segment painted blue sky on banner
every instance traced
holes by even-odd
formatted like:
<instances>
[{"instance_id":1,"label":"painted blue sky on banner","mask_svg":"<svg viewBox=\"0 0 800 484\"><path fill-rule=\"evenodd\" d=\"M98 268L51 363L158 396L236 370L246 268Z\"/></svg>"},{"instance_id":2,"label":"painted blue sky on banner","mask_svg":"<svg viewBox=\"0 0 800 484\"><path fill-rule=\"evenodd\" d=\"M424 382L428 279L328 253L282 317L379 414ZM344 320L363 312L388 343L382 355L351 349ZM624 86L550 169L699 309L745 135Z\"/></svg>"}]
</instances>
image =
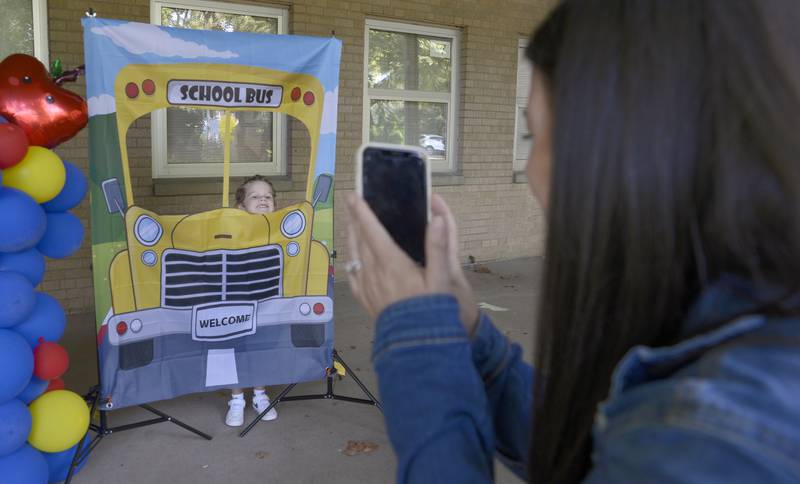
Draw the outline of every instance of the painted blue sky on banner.
<instances>
[{"instance_id":1,"label":"painted blue sky on banner","mask_svg":"<svg viewBox=\"0 0 800 484\"><path fill-rule=\"evenodd\" d=\"M324 105L316 169L317 173L333 173L333 155L327 148L335 144L339 75L338 69L341 53L341 43L339 39L290 35L279 35L182 29L133 22L84 17L83 21L87 78L97 82L87 82L87 98L90 116L116 112L113 94L114 82L120 69L131 63L157 64L162 63L208 63L246 65L313 75L318 78L325 91Z\"/></svg>"}]
</instances>

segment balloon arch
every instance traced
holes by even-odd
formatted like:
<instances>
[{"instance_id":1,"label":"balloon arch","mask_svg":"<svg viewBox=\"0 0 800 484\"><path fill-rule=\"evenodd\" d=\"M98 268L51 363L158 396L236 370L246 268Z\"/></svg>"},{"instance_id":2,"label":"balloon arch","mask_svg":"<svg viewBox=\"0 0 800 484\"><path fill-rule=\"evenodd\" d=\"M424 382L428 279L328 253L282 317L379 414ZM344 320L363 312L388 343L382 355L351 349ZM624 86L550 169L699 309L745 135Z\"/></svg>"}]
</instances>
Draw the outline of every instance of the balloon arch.
<instances>
[{"instance_id":1,"label":"balloon arch","mask_svg":"<svg viewBox=\"0 0 800 484\"><path fill-rule=\"evenodd\" d=\"M66 477L76 445L85 436L90 420L89 410L82 396L65 389L61 377L68 368L69 360L66 350L58 344L66 325L65 313L56 299L36 289L45 274L45 258L64 258L76 253L85 235L82 223L70 210L82 201L87 191L87 178L78 167L62 159L51 149L76 135L87 123L87 105L81 97L61 87L36 58L22 54L13 54L0 62L0 187L0 338L0 436L0 474L7 483L59 482Z\"/></svg>"}]
</instances>

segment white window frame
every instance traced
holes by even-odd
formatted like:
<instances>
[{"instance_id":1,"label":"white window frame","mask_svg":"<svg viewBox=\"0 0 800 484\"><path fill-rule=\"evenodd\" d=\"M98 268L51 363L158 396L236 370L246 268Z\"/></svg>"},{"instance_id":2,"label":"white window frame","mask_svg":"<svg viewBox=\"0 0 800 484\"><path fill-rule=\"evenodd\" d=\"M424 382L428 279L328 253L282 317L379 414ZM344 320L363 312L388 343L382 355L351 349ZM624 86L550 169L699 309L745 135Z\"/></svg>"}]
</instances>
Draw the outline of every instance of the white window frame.
<instances>
[{"instance_id":1,"label":"white window frame","mask_svg":"<svg viewBox=\"0 0 800 484\"><path fill-rule=\"evenodd\" d=\"M520 136L520 129L528 132L527 122L524 118L520 120L519 110L523 107L523 114L527 108L530 85L532 81L532 65L525 56L524 52L528 43L527 39L521 38L518 43L517 54L518 62L517 67L516 100L514 113L515 119L514 138L512 156L512 165L514 173L524 172L527 164L527 157L521 160L518 159L517 154L518 145L517 141ZM528 80L526 88L521 91L520 81L524 79L526 76Z\"/></svg>"},{"instance_id":2,"label":"white window frame","mask_svg":"<svg viewBox=\"0 0 800 484\"><path fill-rule=\"evenodd\" d=\"M49 55L47 9L47 0L32 0L32 16L34 36L34 55L49 69Z\"/></svg>"},{"instance_id":3,"label":"white window frame","mask_svg":"<svg viewBox=\"0 0 800 484\"><path fill-rule=\"evenodd\" d=\"M171 164L167 163L167 135L166 108L151 112L152 178L219 177L223 174L222 163L193 163ZM245 4L238 4L204 0L150 0L151 24L161 25L161 7L209 10L225 13L278 18L278 35L288 33L288 9ZM231 163L230 176L247 176L257 173L265 175L282 175L287 173L287 122L285 114L275 112L273 120L273 158L272 169L266 169L265 162L249 163Z\"/></svg>"},{"instance_id":4,"label":"white window frame","mask_svg":"<svg viewBox=\"0 0 800 484\"><path fill-rule=\"evenodd\" d=\"M457 164L456 160L458 143L456 138L457 132L456 122L458 110L459 73L460 31L455 29L418 25L372 19L365 19L365 42L364 53L362 139L364 143L369 142L370 124L370 108L372 100L448 103L447 128L447 141L446 160L431 160L431 170L439 173L456 171ZM369 53L369 33L371 29L444 38L451 40L451 76L449 93L441 93L424 91L369 88L368 77Z\"/></svg>"},{"instance_id":5,"label":"white window frame","mask_svg":"<svg viewBox=\"0 0 800 484\"><path fill-rule=\"evenodd\" d=\"M48 26L47 17L47 0L30 0L32 11L33 43L33 56L43 63L48 70L50 69L49 62Z\"/></svg>"}]
</instances>

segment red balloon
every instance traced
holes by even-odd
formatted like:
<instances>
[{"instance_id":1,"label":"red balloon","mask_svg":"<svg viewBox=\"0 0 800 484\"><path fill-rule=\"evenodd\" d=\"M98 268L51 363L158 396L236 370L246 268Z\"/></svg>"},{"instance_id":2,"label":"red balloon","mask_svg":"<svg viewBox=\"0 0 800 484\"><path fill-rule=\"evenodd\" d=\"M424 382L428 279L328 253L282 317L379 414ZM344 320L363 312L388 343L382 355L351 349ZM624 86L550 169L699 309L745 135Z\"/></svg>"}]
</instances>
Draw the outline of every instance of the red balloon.
<instances>
[{"instance_id":1,"label":"red balloon","mask_svg":"<svg viewBox=\"0 0 800 484\"><path fill-rule=\"evenodd\" d=\"M31 145L51 148L71 138L85 126L88 120L88 111L86 103L80 96L54 84L44 65L34 57L23 54L12 54L0 62L0 114L24 130Z\"/></svg>"},{"instance_id":2,"label":"red balloon","mask_svg":"<svg viewBox=\"0 0 800 484\"><path fill-rule=\"evenodd\" d=\"M40 338L41 342L34 350L34 376L42 380L52 380L58 378L65 373L69 365L69 359L67 351L61 346L56 343L48 342Z\"/></svg>"},{"instance_id":3,"label":"red balloon","mask_svg":"<svg viewBox=\"0 0 800 484\"><path fill-rule=\"evenodd\" d=\"M48 386L43 393L50 392L48 391L60 390L65 389L65 385L64 381L60 378L55 378L49 382Z\"/></svg>"},{"instance_id":4,"label":"red balloon","mask_svg":"<svg viewBox=\"0 0 800 484\"><path fill-rule=\"evenodd\" d=\"M28 140L23 129L16 125L9 123L0 124L0 169L7 169L17 164L25 157L28 147Z\"/></svg>"}]
</instances>

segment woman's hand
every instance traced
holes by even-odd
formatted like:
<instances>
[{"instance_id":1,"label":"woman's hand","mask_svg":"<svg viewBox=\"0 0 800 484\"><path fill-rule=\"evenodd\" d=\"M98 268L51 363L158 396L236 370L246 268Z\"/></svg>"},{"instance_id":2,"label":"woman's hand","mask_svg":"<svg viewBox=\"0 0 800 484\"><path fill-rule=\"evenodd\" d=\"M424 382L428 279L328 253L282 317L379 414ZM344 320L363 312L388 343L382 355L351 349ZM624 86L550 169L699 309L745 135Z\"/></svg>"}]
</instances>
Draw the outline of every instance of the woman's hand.
<instances>
[{"instance_id":1,"label":"woman's hand","mask_svg":"<svg viewBox=\"0 0 800 484\"><path fill-rule=\"evenodd\" d=\"M457 229L453 215L441 197L433 195L431 199L432 220L427 226L425 247L426 266L422 269L396 244L366 203L357 194L353 193L347 198L350 222L348 227L349 237L350 268L347 275L353 294L372 317L376 317L387 307L396 302L420 295L448 293L458 298L461 321L468 333L472 334L478 319L478 311L472 290L468 283L458 260Z\"/></svg>"}]
</instances>

